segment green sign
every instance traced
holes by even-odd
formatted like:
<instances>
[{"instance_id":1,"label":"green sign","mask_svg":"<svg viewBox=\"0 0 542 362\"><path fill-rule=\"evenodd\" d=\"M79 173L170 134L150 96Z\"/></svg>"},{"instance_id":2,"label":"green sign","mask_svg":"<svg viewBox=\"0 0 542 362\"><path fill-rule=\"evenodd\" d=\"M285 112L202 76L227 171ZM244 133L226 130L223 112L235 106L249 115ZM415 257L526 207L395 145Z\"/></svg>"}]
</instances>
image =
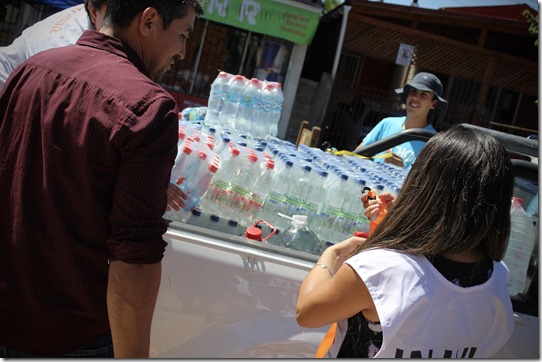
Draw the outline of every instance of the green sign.
<instances>
[{"instance_id":1,"label":"green sign","mask_svg":"<svg viewBox=\"0 0 542 362\"><path fill-rule=\"evenodd\" d=\"M320 13L319 9L313 7L313 11L309 10L305 4L294 5L293 1L289 4L283 1L271 0L207 0L206 8L202 17L209 20L255 32L277 37L301 44L310 44L316 31L320 18Z\"/></svg>"}]
</instances>

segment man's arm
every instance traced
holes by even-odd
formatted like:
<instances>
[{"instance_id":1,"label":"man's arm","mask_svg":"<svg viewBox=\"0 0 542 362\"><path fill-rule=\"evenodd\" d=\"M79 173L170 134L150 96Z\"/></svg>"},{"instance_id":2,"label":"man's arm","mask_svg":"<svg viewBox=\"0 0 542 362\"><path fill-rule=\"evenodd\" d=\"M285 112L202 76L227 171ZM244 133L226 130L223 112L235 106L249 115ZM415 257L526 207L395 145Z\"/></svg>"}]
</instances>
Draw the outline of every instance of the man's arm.
<instances>
[{"instance_id":1,"label":"man's arm","mask_svg":"<svg viewBox=\"0 0 542 362\"><path fill-rule=\"evenodd\" d=\"M161 263L149 264L132 264L117 260L110 262L107 296L108 313L112 335L115 358L149 358L150 335L151 325L161 278Z\"/></svg>"}]
</instances>

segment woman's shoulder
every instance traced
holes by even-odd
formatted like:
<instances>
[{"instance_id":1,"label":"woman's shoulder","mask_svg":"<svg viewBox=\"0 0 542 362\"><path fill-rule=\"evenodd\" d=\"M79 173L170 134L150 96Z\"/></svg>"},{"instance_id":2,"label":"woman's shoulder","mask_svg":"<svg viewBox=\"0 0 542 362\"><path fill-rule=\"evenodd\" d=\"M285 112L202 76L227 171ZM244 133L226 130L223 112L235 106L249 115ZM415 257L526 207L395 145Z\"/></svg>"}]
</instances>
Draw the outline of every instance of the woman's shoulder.
<instances>
[{"instance_id":1,"label":"woman's shoulder","mask_svg":"<svg viewBox=\"0 0 542 362\"><path fill-rule=\"evenodd\" d=\"M365 269L370 268L377 272L396 272L401 270L405 271L407 269L414 270L412 269L418 270L425 265L425 257L421 255L417 255L396 250L377 248L365 250L347 260L346 262L356 269L361 268Z\"/></svg>"}]
</instances>

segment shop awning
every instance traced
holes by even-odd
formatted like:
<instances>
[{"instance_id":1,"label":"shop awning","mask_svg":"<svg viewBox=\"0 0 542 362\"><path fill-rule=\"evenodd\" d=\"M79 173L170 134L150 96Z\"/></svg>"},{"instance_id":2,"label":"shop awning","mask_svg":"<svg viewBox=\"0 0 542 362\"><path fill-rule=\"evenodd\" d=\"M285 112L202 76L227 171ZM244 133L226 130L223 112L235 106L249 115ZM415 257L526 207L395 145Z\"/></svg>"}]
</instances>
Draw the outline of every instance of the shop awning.
<instances>
[{"instance_id":1,"label":"shop awning","mask_svg":"<svg viewBox=\"0 0 542 362\"><path fill-rule=\"evenodd\" d=\"M242 29L272 36L307 45L311 43L319 23L322 10L320 6L292 0L209 0L206 5L203 18Z\"/></svg>"}]
</instances>

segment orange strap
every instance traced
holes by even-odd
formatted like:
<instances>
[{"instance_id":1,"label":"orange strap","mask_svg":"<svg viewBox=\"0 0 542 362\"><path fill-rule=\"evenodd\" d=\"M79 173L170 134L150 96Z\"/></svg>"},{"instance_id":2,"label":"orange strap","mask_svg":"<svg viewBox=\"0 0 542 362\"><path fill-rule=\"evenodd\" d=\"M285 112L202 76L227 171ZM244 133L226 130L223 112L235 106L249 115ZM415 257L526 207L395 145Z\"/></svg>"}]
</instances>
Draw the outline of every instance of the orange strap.
<instances>
[{"instance_id":1,"label":"orange strap","mask_svg":"<svg viewBox=\"0 0 542 362\"><path fill-rule=\"evenodd\" d=\"M324 358L324 357L327 353L332 345L336 335L337 324L336 322L331 325L331 326L321 342L318 348L316 353L315 358Z\"/></svg>"}]
</instances>

